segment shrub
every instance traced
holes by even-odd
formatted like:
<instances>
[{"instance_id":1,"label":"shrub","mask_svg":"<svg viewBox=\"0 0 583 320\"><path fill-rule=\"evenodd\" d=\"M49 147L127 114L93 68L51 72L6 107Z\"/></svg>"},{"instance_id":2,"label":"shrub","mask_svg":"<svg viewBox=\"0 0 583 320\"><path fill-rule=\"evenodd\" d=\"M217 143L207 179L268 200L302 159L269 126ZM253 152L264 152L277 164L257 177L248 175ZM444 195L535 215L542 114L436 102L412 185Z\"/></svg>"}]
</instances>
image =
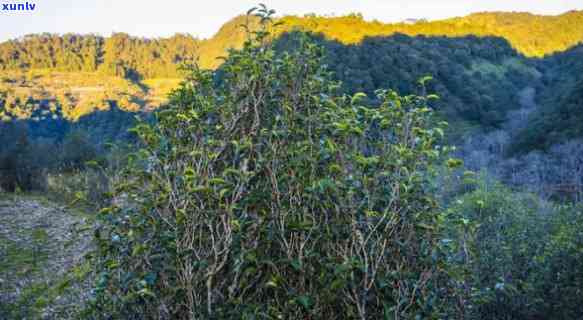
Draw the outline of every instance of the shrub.
<instances>
[{"instance_id":1,"label":"shrub","mask_svg":"<svg viewBox=\"0 0 583 320\"><path fill-rule=\"evenodd\" d=\"M451 270L456 263L466 274L461 277L465 283L468 316L473 319L578 319L583 312L581 308L583 280L581 248L583 248L582 218L581 207L577 207L545 203L533 194L516 193L501 185L480 183L476 190L460 197L448 208L446 223L454 231L449 234L458 246L450 258ZM465 228L465 232L460 232L459 224Z\"/></svg>"},{"instance_id":2,"label":"shrub","mask_svg":"<svg viewBox=\"0 0 583 320\"><path fill-rule=\"evenodd\" d=\"M258 11L263 28L252 33L241 51L231 51L220 70L220 80L211 72L194 68L190 77L172 94L170 106L158 112L156 125L140 124L134 130L140 138L142 148L132 156L113 194L113 205L100 210L101 229L97 231L98 247L95 258L99 278L95 287L94 316L134 319L253 318L259 317L284 319L327 318L446 318L452 292L438 244L440 227L436 202L425 186L431 167L442 151L436 146L443 129L431 127L431 112L424 97L402 97L391 91L378 91L379 107L363 106L364 95L341 96L336 93L339 86L321 63L322 49L303 37L296 51L276 54L268 40L267 31L273 11L263 8Z\"/></svg>"},{"instance_id":3,"label":"shrub","mask_svg":"<svg viewBox=\"0 0 583 320\"><path fill-rule=\"evenodd\" d=\"M548 233L542 252L535 257L537 272L532 275L530 281L534 288L536 300L536 309L542 318L579 319L583 312L583 206L562 206L558 207L549 219Z\"/></svg>"}]
</instances>

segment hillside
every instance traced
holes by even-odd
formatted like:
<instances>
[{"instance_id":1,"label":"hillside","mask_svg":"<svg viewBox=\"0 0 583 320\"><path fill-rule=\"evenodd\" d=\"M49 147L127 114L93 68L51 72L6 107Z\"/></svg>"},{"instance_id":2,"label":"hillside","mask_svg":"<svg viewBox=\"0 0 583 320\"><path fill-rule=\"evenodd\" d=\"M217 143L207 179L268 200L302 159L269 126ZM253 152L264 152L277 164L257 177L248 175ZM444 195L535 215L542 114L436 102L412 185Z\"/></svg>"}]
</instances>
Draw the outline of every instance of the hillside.
<instances>
[{"instance_id":1,"label":"hillside","mask_svg":"<svg viewBox=\"0 0 583 320\"><path fill-rule=\"evenodd\" d=\"M338 80L342 81L344 91L350 93L364 92L373 97L377 89L390 88L405 94L418 94L424 91L436 94L441 98L432 104L443 118L453 125L492 128L499 127L505 119L507 113L519 107L518 92L530 84L538 81L541 76L536 63L521 56L503 39L492 37L479 38L472 36L454 38L396 35L387 37L369 37L357 45L349 45L321 39L327 53L326 61ZM429 75L433 79L422 89L418 84L418 80Z\"/></svg>"},{"instance_id":2,"label":"hillside","mask_svg":"<svg viewBox=\"0 0 583 320\"><path fill-rule=\"evenodd\" d=\"M430 22L420 21L414 24L386 24L376 21L366 21L359 14L341 17L287 16L278 19L284 24L273 30L276 37L293 30L302 30L320 34L322 38L345 46L341 55L350 55L348 63L335 52L331 53L331 63L339 78L349 83L349 89L371 92L380 87L396 87L410 89L417 79L428 74L439 76L438 91L449 105L474 104L484 110L470 116L479 121L485 116L493 119L484 121L489 125L500 123L500 115L495 115L490 111L492 102L476 101L469 91L462 97L449 86L469 82L468 77L479 71L482 75L493 74L500 76L510 66L515 66L523 73L535 74L522 57L539 57L568 49L583 40L583 12L573 11L557 16L540 16L524 13L480 13L458 18ZM165 39L149 39L132 37L121 32L106 38L95 35L81 35L69 34L61 36L49 34L32 35L0 44L0 102L2 118L29 118L38 109L54 111L58 104L64 118L75 121L82 116L97 110L108 110L112 105L131 112L152 110L165 102L168 93L177 86L183 76L179 66L197 61L205 68L217 68L222 61L216 57L224 56L229 48L240 48L246 37L241 25L248 22L253 29L258 23L257 19L240 16L228 22L210 39L199 39L181 34ZM358 61L371 47L377 52L384 69L396 72L380 74L369 64L376 61L369 59L364 66ZM379 51L375 48L382 37L401 44L387 46ZM438 75L449 75L450 70L458 73L454 84ZM449 60L447 70L434 62L444 57ZM421 60L412 65L396 64L410 59ZM501 41L492 41L492 37L505 38L509 45ZM464 68L451 68L451 61ZM411 40L405 40L400 34L412 36ZM359 70L351 73L343 73L346 69ZM504 97L503 104L509 105L508 99ZM403 48L409 52L403 53L397 48ZM518 53L511 52L513 47ZM450 45L457 42L462 45Z\"/></svg>"},{"instance_id":3,"label":"hillside","mask_svg":"<svg viewBox=\"0 0 583 320\"><path fill-rule=\"evenodd\" d=\"M376 21L370 22L357 15L333 18L326 18L314 16L298 17L283 17L284 28L289 29L299 28L310 31L323 34L327 37L349 44L361 42L365 37L376 36L385 36L397 33L401 33L413 36L417 35L459 37L471 35L482 37L493 36L504 38L519 52L528 57L540 57L565 50L583 41L583 11L573 11L557 16L544 16L527 13L495 12L473 14L469 16L429 22L422 21L412 24L403 23L395 24L386 24Z\"/></svg>"},{"instance_id":4,"label":"hillside","mask_svg":"<svg viewBox=\"0 0 583 320\"><path fill-rule=\"evenodd\" d=\"M13 71L7 71L0 76L0 103L3 107L0 111L0 119L27 119L32 118L38 121L44 117L57 115L72 121L76 121L83 116L101 110L108 110L113 103L121 109L129 112L146 111L154 109L165 101L170 90L179 84L180 79L148 79L139 83L120 77L104 75L96 72L65 72L42 69L33 69L25 72ZM37 114L40 109L42 114Z\"/></svg>"},{"instance_id":5,"label":"hillside","mask_svg":"<svg viewBox=\"0 0 583 320\"><path fill-rule=\"evenodd\" d=\"M581 125L583 118L583 45L548 58L542 66L544 74L542 81L544 88L539 97L542 107L529 118L528 126L518 134L514 147L515 151L520 152L530 151L537 148L547 149L556 144L571 140L583 138L583 129Z\"/></svg>"},{"instance_id":6,"label":"hillside","mask_svg":"<svg viewBox=\"0 0 583 320\"><path fill-rule=\"evenodd\" d=\"M121 32L107 38L95 35L81 35L69 34L61 36L48 34L32 35L0 44L0 69L7 70L40 69L53 69L57 71L100 71L106 74L134 78L172 78L180 75L176 68L181 63L198 59L204 68L214 68L221 62L215 58L225 55L227 48L239 48L245 39L244 31L240 26L250 20L244 16L239 16L224 24L212 38L203 40L180 34L167 39L148 39L132 37ZM556 16L544 16L525 13L492 12L474 14L464 17L427 22L387 24L377 21L367 21L357 14L340 17L321 17L313 15L300 16L286 16L279 19L283 24L274 30L276 35L298 29L322 34L328 39L337 40L345 44L357 44L367 37L388 36L396 34L459 37L471 35L482 37L493 36L504 38L519 52L528 57L540 57L565 50L583 41L583 11L572 11ZM257 24L257 19L250 19L252 27Z\"/></svg>"},{"instance_id":7,"label":"hillside","mask_svg":"<svg viewBox=\"0 0 583 320\"><path fill-rule=\"evenodd\" d=\"M520 107L519 92L528 87L536 88L536 98L546 114L555 112L558 99L564 99L576 81L560 86L562 77L571 78L573 69L565 60L577 61L577 50L572 49L583 37L583 11L573 11L557 16L541 16L524 13L479 13L440 21L391 24L365 20L357 14L342 17L286 16L278 19L284 24L273 30L279 51L293 49L296 44L292 30L312 31L315 39L326 49L326 62L337 79L343 81L343 91L350 93L364 92L371 95L379 88L393 88L404 94L419 93L417 80L428 75L434 78L426 90L442 97L434 106L453 128L449 136L457 140L476 129L496 129L501 127L512 112ZM239 48L246 37L242 24L249 23L251 30L259 24L255 17L239 16L228 22L210 39L199 39L181 34L165 39L144 39L118 33L108 38L92 35L33 35L0 44L0 116L3 120L18 119L76 121L95 112L113 109L132 112L150 111L165 103L168 95L180 82L184 75L179 66L198 60L202 67L217 68L229 48ZM529 151L535 144L531 133L525 132L513 148L519 151ZM537 125L535 134L544 136L549 130ZM56 126L40 124L44 129ZM561 142L563 135L553 142Z\"/></svg>"}]
</instances>

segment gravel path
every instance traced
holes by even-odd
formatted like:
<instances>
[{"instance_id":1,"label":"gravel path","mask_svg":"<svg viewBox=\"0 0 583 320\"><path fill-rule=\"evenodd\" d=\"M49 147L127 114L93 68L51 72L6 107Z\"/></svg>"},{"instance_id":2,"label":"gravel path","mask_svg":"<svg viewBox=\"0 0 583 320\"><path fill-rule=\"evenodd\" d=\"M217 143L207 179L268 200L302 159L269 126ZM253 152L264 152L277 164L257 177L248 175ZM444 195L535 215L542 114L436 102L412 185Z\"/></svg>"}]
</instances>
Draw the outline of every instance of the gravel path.
<instances>
[{"instance_id":1,"label":"gravel path","mask_svg":"<svg viewBox=\"0 0 583 320\"><path fill-rule=\"evenodd\" d=\"M87 290L81 290L79 283L65 289L62 283L67 277L81 272L85 254L90 249L91 239L89 220L81 214L67 208L44 200L27 197L0 197L0 319L66 319L81 305Z\"/></svg>"}]
</instances>

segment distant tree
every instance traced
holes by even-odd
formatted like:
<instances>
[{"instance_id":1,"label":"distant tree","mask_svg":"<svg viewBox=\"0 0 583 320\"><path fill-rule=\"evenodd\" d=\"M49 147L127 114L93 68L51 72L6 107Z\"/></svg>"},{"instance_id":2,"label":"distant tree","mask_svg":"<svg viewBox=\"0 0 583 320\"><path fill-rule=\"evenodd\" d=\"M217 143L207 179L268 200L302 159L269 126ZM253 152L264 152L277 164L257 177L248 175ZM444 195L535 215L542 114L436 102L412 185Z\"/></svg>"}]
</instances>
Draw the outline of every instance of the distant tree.
<instances>
[{"instance_id":1,"label":"distant tree","mask_svg":"<svg viewBox=\"0 0 583 320\"><path fill-rule=\"evenodd\" d=\"M97 152L86 132L78 130L69 133L65 138L62 144L61 158L60 162L64 171L84 169L87 161L96 160Z\"/></svg>"}]
</instances>

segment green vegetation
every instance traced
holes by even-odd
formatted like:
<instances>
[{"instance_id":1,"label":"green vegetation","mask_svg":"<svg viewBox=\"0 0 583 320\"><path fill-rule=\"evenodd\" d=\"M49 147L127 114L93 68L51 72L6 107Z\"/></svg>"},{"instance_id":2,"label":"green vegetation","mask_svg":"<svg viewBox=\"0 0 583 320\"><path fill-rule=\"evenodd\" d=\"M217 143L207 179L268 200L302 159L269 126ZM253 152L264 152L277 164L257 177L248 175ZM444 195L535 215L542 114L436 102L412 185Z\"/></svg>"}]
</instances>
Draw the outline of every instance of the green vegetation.
<instances>
[{"instance_id":1,"label":"green vegetation","mask_svg":"<svg viewBox=\"0 0 583 320\"><path fill-rule=\"evenodd\" d=\"M519 105L516 92L529 85L537 85L543 71L548 71L547 78L570 71L553 68L564 58L550 58L540 61L524 57L539 57L570 49L583 40L583 12L572 11L559 16L539 16L522 13L480 13L461 18L411 24L387 24L365 21L359 14L342 17L288 16L278 19L279 26L272 28L272 38L281 43L278 50L290 50L293 46L286 34L298 30L311 32L327 50L327 62L348 93L364 92L373 97L378 88L394 88L402 94L418 94L416 80L429 74L436 79L427 90L441 96L441 101L433 105L443 119L447 119L455 130L449 134L453 141L467 132L464 128L499 128L510 112ZM150 111L166 103L166 95L180 83L182 77L181 66L195 62L203 68L218 69L229 48L240 49L246 38L241 24L248 24L253 31L260 21L255 17L239 16L228 22L211 39L201 40L180 34L167 39L144 39L118 33L106 39L95 35L33 35L0 44L0 69L4 70L0 86L0 119L40 118L34 112L54 113L57 108L60 116L73 122L90 113L115 107L131 112ZM548 78L538 92L549 110L556 110L554 102L568 99L552 92L565 91L545 87L558 81ZM528 131L515 149L524 151L531 150L536 143L525 141L533 133ZM563 137L580 135L572 133L558 134L549 143L565 142ZM547 138L538 133L535 139L539 142ZM546 134L550 129L538 130ZM557 117L543 116L549 120Z\"/></svg>"},{"instance_id":2,"label":"green vegetation","mask_svg":"<svg viewBox=\"0 0 583 320\"><path fill-rule=\"evenodd\" d=\"M579 229L583 220L582 208L573 206L558 206L542 201L535 195L516 193L500 185L490 185L480 182L475 191L463 195L457 198L446 212L447 227L452 228L457 224L463 224L465 232L450 232L451 239L457 239L464 249L464 253L462 263L469 265L465 280L466 293L474 306L469 312L475 319L576 319L583 311L581 304L581 285L583 281L581 248L583 248L582 238Z\"/></svg>"},{"instance_id":3,"label":"green vegetation","mask_svg":"<svg viewBox=\"0 0 583 320\"><path fill-rule=\"evenodd\" d=\"M23 243L9 239L0 236L0 257L2 257L0 264L0 277L4 279L10 278L29 279L34 278L40 274L49 257L46 251L48 236L43 228L38 228L24 236L31 240L23 247ZM39 316L38 312L33 311L31 315L31 310L38 310L46 305L43 299L48 288L47 283L35 283L25 287L24 292L19 295L18 301L7 304L0 300L0 313L14 317L25 317L28 315ZM0 292L6 295L11 288L5 288L2 284Z\"/></svg>"},{"instance_id":4,"label":"green vegetation","mask_svg":"<svg viewBox=\"0 0 583 320\"><path fill-rule=\"evenodd\" d=\"M183 62L192 62L196 57L198 40L186 35L179 35L166 39L145 39L135 38L123 33L117 33L106 39L100 36L67 34L63 36L48 34L26 36L22 39L5 42L0 47L0 65L2 70L20 70L49 69L61 72L99 72L106 75L136 80L140 77L149 78L161 77L166 78L178 77L177 65Z\"/></svg>"},{"instance_id":5,"label":"green vegetation","mask_svg":"<svg viewBox=\"0 0 583 320\"><path fill-rule=\"evenodd\" d=\"M378 108L367 108L363 93L344 97L322 63L323 51L306 37L299 39L298 50L278 54L266 39L265 28L249 34L249 40L240 51L231 51L221 70L221 80L214 86L213 73L197 69L172 96L169 107L157 113L156 125L140 124L134 130L140 138L141 149L133 154L120 182L114 188L114 205L99 212L102 225L98 238L96 298L93 305L95 317L192 319L197 318L253 318L259 315L272 318L438 318L454 312L455 288L448 275L439 246L439 213L430 192L424 187L434 164L446 150L437 146L444 129L430 124L432 112L425 97L412 96L402 97L391 91L377 91ZM266 24L272 12L260 10Z\"/></svg>"},{"instance_id":6,"label":"green vegetation","mask_svg":"<svg viewBox=\"0 0 583 320\"><path fill-rule=\"evenodd\" d=\"M463 123L487 129L500 127L505 120L508 112L520 107L517 92L537 79L536 64L520 56L504 40L497 38L478 38L474 37L456 38L434 37L411 37L403 35L369 38L356 45L345 45L320 39L327 50L326 63L334 72L336 78L342 81L344 91L349 93L364 92L373 97L378 88L393 88L403 94L419 94L423 92L417 85L417 79L430 75L433 79L424 90L439 95L440 99L432 104L441 117L456 125ZM281 39L282 46L294 47L293 40ZM284 44L287 40L292 44Z\"/></svg>"},{"instance_id":7,"label":"green vegetation","mask_svg":"<svg viewBox=\"0 0 583 320\"><path fill-rule=\"evenodd\" d=\"M528 126L519 134L514 144L514 151L522 153L538 149L548 150L554 145L569 141L583 138L583 128L581 124L583 120L583 61L580 56L583 52L583 46L579 46L573 49L549 58L544 66L545 70L542 82L546 88L541 95L542 108L530 117Z\"/></svg>"},{"instance_id":8,"label":"green vegetation","mask_svg":"<svg viewBox=\"0 0 583 320\"><path fill-rule=\"evenodd\" d=\"M332 18L309 16L272 19L273 12L263 6L226 24L213 39L199 40L184 36L158 40L136 39L120 33L106 39L95 36L34 36L0 45L0 108L0 192L43 191L52 199L96 211L95 251L67 277L26 285L17 299L0 305L0 312L15 318L38 317L68 289L91 279L93 288L78 287L83 305L59 312L61 318L104 319L550 319L578 319L583 312L583 158L581 119L583 100L581 45L541 59L529 59L572 47L580 38L582 13L572 12L556 17L495 13L431 22L390 25L364 21L360 15ZM55 234L37 226L26 229L27 247L0 232L0 261L0 280L8 273L24 277L39 273L51 257L46 245ZM460 143L457 150L446 145Z\"/></svg>"},{"instance_id":9,"label":"green vegetation","mask_svg":"<svg viewBox=\"0 0 583 320\"><path fill-rule=\"evenodd\" d=\"M103 225L98 236L96 297L88 312L96 318L112 315L123 318L257 318L353 318L436 319L449 318L500 319L577 318L581 311L581 222L581 207L548 203L533 194L515 192L495 182L485 173L477 178L472 173L456 174L463 162L449 158L442 167L448 149L438 145L444 132L432 116L429 97L411 95L403 97L392 91L378 90L375 99L363 93L341 95L343 85L330 80L331 73L322 65L327 58L308 36L296 33L292 52L265 41L264 29L251 36L241 50L233 50L217 73L196 69L173 95L167 108L156 113L155 124L142 123L134 129L140 142L112 195L114 203L98 213ZM442 172L437 181L449 183L432 188L436 172ZM422 78L419 90L427 88L429 78Z\"/></svg>"},{"instance_id":10,"label":"green vegetation","mask_svg":"<svg viewBox=\"0 0 583 320\"><path fill-rule=\"evenodd\" d=\"M0 270L10 270L14 271L21 276L24 276L29 273L36 271L40 264L47 259L46 251L44 253L41 247L43 243L47 238L46 232L41 229L35 229L31 235L31 248L22 248L17 242L4 238L0 238L0 243L2 247L2 251L3 260L0 264Z\"/></svg>"}]
</instances>

